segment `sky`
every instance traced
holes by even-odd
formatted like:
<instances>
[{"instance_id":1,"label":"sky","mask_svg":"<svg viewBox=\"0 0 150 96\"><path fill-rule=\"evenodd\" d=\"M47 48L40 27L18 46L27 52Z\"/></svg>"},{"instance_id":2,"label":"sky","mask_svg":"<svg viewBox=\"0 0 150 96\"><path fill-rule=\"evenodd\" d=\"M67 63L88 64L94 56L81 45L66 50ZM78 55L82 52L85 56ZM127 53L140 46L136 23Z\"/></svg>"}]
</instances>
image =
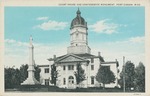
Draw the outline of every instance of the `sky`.
<instances>
[{"instance_id":1,"label":"sky","mask_svg":"<svg viewBox=\"0 0 150 96\"><path fill-rule=\"evenodd\" d=\"M28 52L29 38L32 34L33 39L34 49L34 55L35 63L39 65L49 64L47 59L53 57L53 55L59 56L67 54L67 48L70 44L70 26L71 22L76 16L76 12L79 7L5 7L4 16L4 20L5 26L4 30L5 40L5 67L12 67L19 68L23 64L27 64L29 60L28 59ZM91 53L98 56L98 52L101 52L101 56L104 57L105 61L113 61L116 59L118 60L120 65L119 68L122 68L123 61L122 59L125 55L125 61L130 61L137 65L141 62L145 63L145 11L144 7L80 7L81 15L84 18L88 25L88 44L91 49Z\"/></svg>"}]
</instances>

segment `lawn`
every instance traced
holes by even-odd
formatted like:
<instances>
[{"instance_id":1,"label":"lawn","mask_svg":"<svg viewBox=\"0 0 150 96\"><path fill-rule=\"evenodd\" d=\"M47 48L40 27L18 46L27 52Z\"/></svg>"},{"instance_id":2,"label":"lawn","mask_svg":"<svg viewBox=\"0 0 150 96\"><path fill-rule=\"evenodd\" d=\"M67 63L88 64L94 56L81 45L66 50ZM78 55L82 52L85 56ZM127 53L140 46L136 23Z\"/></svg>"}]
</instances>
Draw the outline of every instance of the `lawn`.
<instances>
[{"instance_id":1,"label":"lawn","mask_svg":"<svg viewBox=\"0 0 150 96\"><path fill-rule=\"evenodd\" d=\"M103 89L102 87L95 87L85 88L81 88L71 89L59 88L55 86L38 85L26 85L22 86L15 86L15 88L5 89L5 92L123 92L123 89L121 88L107 88ZM129 90L126 90L126 92L138 92L133 90L131 90L133 91Z\"/></svg>"},{"instance_id":2,"label":"lawn","mask_svg":"<svg viewBox=\"0 0 150 96\"><path fill-rule=\"evenodd\" d=\"M97 87L93 88L92 87L90 88L84 88L70 89L59 88L54 86L40 86L42 85L38 86L39 85L35 86L20 86L16 88L11 89L7 89L4 91L9 92L14 92L12 91L17 92L17 91L20 92L123 92L123 90L119 88L104 88L106 89L100 88L95 88Z\"/></svg>"}]
</instances>

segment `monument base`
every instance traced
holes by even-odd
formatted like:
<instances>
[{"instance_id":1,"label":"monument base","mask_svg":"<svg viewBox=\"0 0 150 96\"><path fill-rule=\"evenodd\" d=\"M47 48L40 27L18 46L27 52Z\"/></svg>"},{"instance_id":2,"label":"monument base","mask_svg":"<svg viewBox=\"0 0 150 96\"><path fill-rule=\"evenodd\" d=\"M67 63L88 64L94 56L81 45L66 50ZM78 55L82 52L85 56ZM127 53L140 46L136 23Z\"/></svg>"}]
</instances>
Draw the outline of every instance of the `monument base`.
<instances>
[{"instance_id":1,"label":"monument base","mask_svg":"<svg viewBox=\"0 0 150 96\"><path fill-rule=\"evenodd\" d=\"M22 85L40 85L40 83L34 78L28 78L22 83L20 84Z\"/></svg>"}]
</instances>

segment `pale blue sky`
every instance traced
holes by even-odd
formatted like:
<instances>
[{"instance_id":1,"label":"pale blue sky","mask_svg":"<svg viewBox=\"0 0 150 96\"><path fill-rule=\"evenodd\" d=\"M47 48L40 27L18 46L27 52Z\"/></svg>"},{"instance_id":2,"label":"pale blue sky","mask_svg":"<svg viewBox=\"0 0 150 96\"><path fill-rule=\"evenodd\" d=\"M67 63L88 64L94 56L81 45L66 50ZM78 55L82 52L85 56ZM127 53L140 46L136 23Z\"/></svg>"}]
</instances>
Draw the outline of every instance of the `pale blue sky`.
<instances>
[{"instance_id":1,"label":"pale blue sky","mask_svg":"<svg viewBox=\"0 0 150 96\"><path fill-rule=\"evenodd\" d=\"M139 54L144 54L144 41L142 41L144 37L145 33L145 17L144 13L145 11L144 7L80 7L81 15L87 22L88 26L88 39L89 45L93 51L97 49L98 50L102 51L103 54L107 54L107 52L111 51L116 53L118 49L119 50L117 54L120 52L121 56L125 54L127 54L127 56L132 54L133 61L137 59L138 58L134 58L134 54L136 56L139 51ZM9 55L13 56L13 54L26 54L21 51L14 51L10 49L14 48L19 50L23 47L17 47L11 43L13 43L22 44L27 45L24 43L28 43L29 39L29 36L32 35L35 43L40 44L53 44L53 46L61 45L65 45L64 46L60 46L65 48L69 46L70 40L70 24L71 22L76 16L77 7L5 7L4 18L5 16L5 34L6 56ZM45 61L50 56L54 54L51 54L46 57L42 57ZM138 62L144 60L144 59L143 55L140 55L141 60L137 61ZM119 55L116 55L115 59L116 58L120 58ZM47 50L50 52L48 53L53 53L52 50ZM129 43L133 42L135 44L128 44L128 41ZM110 56L111 55L105 55L106 58ZM110 54L114 54L113 57L116 54L110 52ZM26 47L24 47L24 50L26 50ZM59 55L59 47L58 49L58 53ZM42 61L42 59L39 63L44 61ZM128 53L123 53L123 52L127 52ZM127 51L130 50L129 52ZM8 65L10 64L5 64Z\"/></svg>"},{"instance_id":2,"label":"pale blue sky","mask_svg":"<svg viewBox=\"0 0 150 96\"><path fill-rule=\"evenodd\" d=\"M77 7L26 7L6 7L5 10L5 38L8 39L13 39L26 42L29 39L27 39L31 34L35 38L37 42L47 43L56 42L54 43L68 42L69 40L69 30L70 24L72 20L76 15ZM89 29L89 42L100 42L115 41L122 40L135 36L144 36L144 7L81 7L80 9L82 17L87 21L88 25L92 25L98 21L106 19L110 19L108 23L114 23L120 25L126 25L126 27L122 26L120 26L115 30L119 33L109 35L107 34L101 34L93 32ZM46 21L39 20L35 20L39 17L49 17L49 20L52 20L60 22L66 22L68 23L66 27L62 30L42 30L37 28L33 28L33 27L42 23Z\"/></svg>"}]
</instances>

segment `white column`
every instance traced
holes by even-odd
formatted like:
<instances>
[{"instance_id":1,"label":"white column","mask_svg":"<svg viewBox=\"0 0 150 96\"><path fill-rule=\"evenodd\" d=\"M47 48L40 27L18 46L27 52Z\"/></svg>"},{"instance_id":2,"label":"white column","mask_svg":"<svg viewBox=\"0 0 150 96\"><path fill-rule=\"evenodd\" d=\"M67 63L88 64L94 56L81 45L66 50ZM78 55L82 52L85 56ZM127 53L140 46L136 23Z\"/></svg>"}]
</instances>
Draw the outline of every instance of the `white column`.
<instances>
[{"instance_id":1,"label":"white column","mask_svg":"<svg viewBox=\"0 0 150 96\"><path fill-rule=\"evenodd\" d=\"M86 75L87 81L87 86L88 88L88 83L89 73L88 66L88 62L86 65L86 69L87 77Z\"/></svg>"},{"instance_id":2,"label":"white column","mask_svg":"<svg viewBox=\"0 0 150 96\"><path fill-rule=\"evenodd\" d=\"M34 73L35 69L34 68L35 61L34 60L34 47L32 43L33 40L31 36L30 38L29 49L29 58L28 71L28 78L22 83L20 84L23 85L31 85L40 84L35 78Z\"/></svg>"}]
</instances>

